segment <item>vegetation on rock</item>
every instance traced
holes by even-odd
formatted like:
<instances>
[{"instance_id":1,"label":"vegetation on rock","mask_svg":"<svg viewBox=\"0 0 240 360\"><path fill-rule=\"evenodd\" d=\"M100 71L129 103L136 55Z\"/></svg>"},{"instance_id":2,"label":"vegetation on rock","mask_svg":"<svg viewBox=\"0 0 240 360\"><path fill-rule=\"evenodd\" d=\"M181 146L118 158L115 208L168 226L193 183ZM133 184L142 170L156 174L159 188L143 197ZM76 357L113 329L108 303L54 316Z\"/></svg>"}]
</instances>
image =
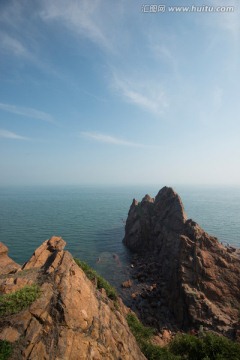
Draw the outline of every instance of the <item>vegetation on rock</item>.
<instances>
[{"instance_id":1,"label":"vegetation on rock","mask_svg":"<svg viewBox=\"0 0 240 360\"><path fill-rule=\"evenodd\" d=\"M143 326L134 314L128 314L127 319L128 324L140 347L147 359L152 360L212 360L240 360L240 344L234 342L222 336L217 335L210 332L206 333L203 333L201 337L185 334L177 335L170 343L167 347L161 347L152 343L151 339L154 333L154 329Z\"/></svg>"},{"instance_id":2,"label":"vegetation on rock","mask_svg":"<svg viewBox=\"0 0 240 360\"><path fill-rule=\"evenodd\" d=\"M157 359L165 360L176 360L181 359L181 358L170 353L167 349L151 343L151 339L155 332L155 330L154 329L149 327L145 327L137 318L134 314L128 314L127 316L127 320L129 327L136 339L141 350L148 360L159 360Z\"/></svg>"},{"instance_id":3,"label":"vegetation on rock","mask_svg":"<svg viewBox=\"0 0 240 360\"><path fill-rule=\"evenodd\" d=\"M181 356L181 359L193 360L240 360L240 344L234 342L230 340L225 337L221 336L208 332L209 333L204 333L202 337L197 337L193 335L180 335L175 337L170 344L169 349L170 352Z\"/></svg>"},{"instance_id":4,"label":"vegetation on rock","mask_svg":"<svg viewBox=\"0 0 240 360\"><path fill-rule=\"evenodd\" d=\"M149 327L145 327L138 319L135 314L129 313L127 316L127 321L130 328L133 334L138 342L145 341L149 341L153 335L154 335L155 331L153 328Z\"/></svg>"},{"instance_id":5,"label":"vegetation on rock","mask_svg":"<svg viewBox=\"0 0 240 360\"><path fill-rule=\"evenodd\" d=\"M74 259L76 263L84 272L89 279L89 280L94 281L96 281L96 285L98 289L104 288L108 297L113 300L116 300L117 298L117 293L115 289L102 277L85 262L76 258Z\"/></svg>"},{"instance_id":6,"label":"vegetation on rock","mask_svg":"<svg viewBox=\"0 0 240 360\"><path fill-rule=\"evenodd\" d=\"M0 296L0 316L4 316L13 314L17 313L31 305L40 295L40 289L38 285L35 284L30 286L26 286L19 290L9 294L5 294Z\"/></svg>"},{"instance_id":7,"label":"vegetation on rock","mask_svg":"<svg viewBox=\"0 0 240 360\"><path fill-rule=\"evenodd\" d=\"M64 251L65 242L62 238L54 236L43 242L21 269L14 273L8 273L8 278L2 278L0 270L0 287L3 295L11 291L13 295L6 295L2 297L0 303L2 310L0 316L0 339L13 342L13 352L9 359L13 358L19 360L30 359L76 359L89 357L99 359L119 359L144 360L145 358L126 324L125 317L127 310L118 297L116 301L108 300L107 294L114 297L115 293L106 282L102 283L100 277L82 264L85 270L93 280L94 287L81 268L77 265L69 251ZM28 308L12 315L6 316L1 315L18 310L29 303L29 297L20 296L20 306L19 301L11 303L10 300L16 300L16 294L20 286L40 283L41 297ZM2 343L4 356L0 360L6 360L8 349L7 343ZM99 287L104 286L106 290L96 291L97 282ZM25 288L19 294L27 293ZM115 309L117 304L119 312Z\"/></svg>"},{"instance_id":8,"label":"vegetation on rock","mask_svg":"<svg viewBox=\"0 0 240 360\"><path fill-rule=\"evenodd\" d=\"M12 353L12 346L8 341L4 341L0 340L0 360L7 360L10 356Z\"/></svg>"}]
</instances>

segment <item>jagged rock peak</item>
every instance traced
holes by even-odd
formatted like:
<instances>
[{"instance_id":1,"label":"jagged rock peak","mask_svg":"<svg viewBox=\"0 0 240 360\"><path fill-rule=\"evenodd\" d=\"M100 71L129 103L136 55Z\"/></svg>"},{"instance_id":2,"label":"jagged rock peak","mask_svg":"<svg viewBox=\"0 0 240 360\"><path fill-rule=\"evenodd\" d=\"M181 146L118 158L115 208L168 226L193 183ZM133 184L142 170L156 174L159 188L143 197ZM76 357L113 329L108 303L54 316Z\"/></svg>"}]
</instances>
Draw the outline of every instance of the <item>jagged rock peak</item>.
<instances>
[{"instance_id":1,"label":"jagged rock peak","mask_svg":"<svg viewBox=\"0 0 240 360\"><path fill-rule=\"evenodd\" d=\"M164 186L158 193L155 200L155 210L159 218L159 222L161 220L167 219L168 225L177 231L180 231L187 219L187 217L185 213L183 204L179 195L170 187Z\"/></svg>"},{"instance_id":2,"label":"jagged rock peak","mask_svg":"<svg viewBox=\"0 0 240 360\"><path fill-rule=\"evenodd\" d=\"M141 202L144 203L142 202L146 202L153 203L154 202L154 198L151 198L147 193L143 198Z\"/></svg>"},{"instance_id":3,"label":"jagged rock peak","mask_svg":"<svg viewBox=\"0 0 240 360\"><path fill-rule=\"evenodd\" d=\"M239 250L224 246L218 242L217 238L209 235L195 222L191 220L187 220L181 199L172 188L165 187L159 191L154 203L144 202L137 206L131 208L126 222L124 244L134 252L139 252L145 267L146 274L150 273L150 279L155 274L154 281L159 289L155 301L162 303L163 309L159 305L159 310L154 312L154 318L160 322L166 305L173 319L168 320L182 328L187 329L192 326L197 327L203 324L210 329L232 336L239 325L238 316L240 305L240 295L239 291L240 283L240 267ZM150 299L150 311L151 309L151 297ZM150 257L152 259L148 265ZM147 298L147 294L142 297Z\"/></svg>"},{"instance_id":4,"label":"jagged rock peak","mask_svg":"<svg viewBox=\"0 0 240 360\"><path fill-rule=\"evenodd\" d=\"M137 206L138 205L138 201L134 198L132 202L132 205L130 206Z\"/></svg>"},{"instance_id":5,"label":"jagged rock peak","mask_svg":"<svg viewBox=\"0 0 240 360\"><path fill-rule=\"evenodd\" d=\"M64 247L65 247L66 243L61 237L53 236L50 239L45 241L40 247L36 249L29 261L22 266L22 269L38 268L39 268L45 265L49 266L51 261L52 263L53 261L57 255L57 253L63 251Z\"/></svg>"},{"instance_id":6,"label":"jagged rock peak","mask_svg":"<svg viewBox=\"0 0 240 360\"><path fill-rule=\"evenodd\" d=\"M165 200L167 199L169 201L178 201L182 208L183 208L183 205L181 200L178 194L174 191L172 187L169 187L165 186L161 189L160 189L155 199L157 204L157 202L167 201Z\"/></svg>"},{"instance_id":7,"label":"jagged rock peak","mask_svg":"<svg viewBox=\"0 0 240 360\"><path fill-rule=\"evenodd\" d=\"M72 360L100 360L104 359L111 360L117 359L138 360L147 360L141 352L127 324L126 317L128 310L123 304L121 300L117 299L117 304L108 298L105 291L96 289L96 284L90 281L82 270L76 263L69 252L63 250L66 243L62 238L55 236L45 241L34 253L28 262L20 269L13 273L2 276L0 271L0 293L12 293L27 285L38 284L40 291L40 297L31 304L31 306L19 313L0 317L0 340L6 340L15 343L14 350L11 360L21 360L25 359L34 360L63 360L67 359ZM4 253L6 249L2 247Z\"/></svg>"},{"instance_id":8,"label":"jagged rock peak","mask_svg":"<svg viewBox=\"0 0 240 360\"><path fill-rule=\"evenodd\" d=\"M186 223L187 219L182 202L178 194L170 187L165 186L157 194L156 198L152 198L148 195L145 195L140 203L134 199L131 205L126 223L125 232L125 237L123 241L131 250L155 247L159 241L155 241L152 235L152 231L163 227L169 231L177 232L177 233L181 232Z\"/></svg>"}]
</instances>

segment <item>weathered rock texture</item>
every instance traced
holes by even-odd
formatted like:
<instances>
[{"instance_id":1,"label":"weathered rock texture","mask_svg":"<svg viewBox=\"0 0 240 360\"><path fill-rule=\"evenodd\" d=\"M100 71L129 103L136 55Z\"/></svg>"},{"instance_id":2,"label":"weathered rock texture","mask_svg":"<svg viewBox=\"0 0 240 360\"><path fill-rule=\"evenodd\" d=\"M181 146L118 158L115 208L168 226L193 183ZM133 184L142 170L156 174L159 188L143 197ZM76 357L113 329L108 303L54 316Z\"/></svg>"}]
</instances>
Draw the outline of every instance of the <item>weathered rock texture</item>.
<instances>
[{"instance_id":1,"label":"weathered rock texture","mask_svg":"<svg viewBox=\"0 0 240 360\"><path fill-rule=\"evenodd\" d=\"M8 255L8 249L4 244L0 242L0 274L8 273L17 269L20 268L20 265L19 265L12 260Z\"/></svg>"},{"instance_id":2,"label":"weathered rock texture","mask_svg":"<svg viewBox=\"0 0 240 360\"><path fill-rule=\"evenodd\" d=\"M84 273L77 265L69 252L64 251L65 242L60 237L54 237L44 242L35 252L31 258L20 270L8 275L0 276L1 293L8 293L19 289L27 284L38 283L41 290L41 295L28 309L14 315L5 316L0 319L0 339L7 340L13 342L17 341L12 359L56 359L60 360L89 359L99 360L106 359L145 359L128 327L125 317L128 311L121 301L117 300L117 305L107 297L105 292L96 290L94 284L87 279Z\"/></svg>"},{"instance_id":3,"label":"weathered rock texture","mask_svg":"<svg viewBox=\"0 0 240 360\"><path fill-rule=\"evenodd\" d=\"M132 294L134 307L145 321L149 319L156 326L175 324L181 329L197 328L201 325L233 337L239 325L240 293L240 262L238 249L227 248L218 242L217 238L210 236L195 222L187 219L180 197L171 188L165 187L160 190L155 199L146 195L140 203L134 199L129 211L125 229L124 244L133 251L140 253L134 266L133 277L137 278L144 290Z\"/></svg>"}]
</instances>

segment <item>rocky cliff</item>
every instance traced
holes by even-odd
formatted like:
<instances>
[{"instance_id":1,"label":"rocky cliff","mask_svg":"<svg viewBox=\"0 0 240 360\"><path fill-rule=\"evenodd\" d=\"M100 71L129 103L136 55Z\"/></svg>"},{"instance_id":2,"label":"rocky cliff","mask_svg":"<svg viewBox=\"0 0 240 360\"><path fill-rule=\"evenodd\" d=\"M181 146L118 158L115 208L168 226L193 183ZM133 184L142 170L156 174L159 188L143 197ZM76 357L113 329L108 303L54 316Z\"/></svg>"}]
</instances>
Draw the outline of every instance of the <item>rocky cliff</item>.
<instances>
[{"instance_id":1,"label":"rocky cliff","mask_svg":"<svg viewBox=\"0 0 240 360\"><path fill-rule=\"evenodd\" d=\"M8 255L8 249L4 244L0 242L0 274L6 274L19 268L20 268L20 265L14 262Z\"/></svg>"},{"instance_id":2,"label":"rocky cliff","mask_svg":"<svg viewBox=\"0 0 240 360\"><path fill-rule=\"evenodd\" d=\"M132 306L141 316L146 323L160 327L165 326L174 329L198 329L200 325L232 337L238 336L240 300L240 267L239 250L224 246L218 242L217 238L210 236L195 222L187 218L180 197L171 188L165 187L160 190L155 199L147 195L139 202L134 199L129 211L125 229L124 244L134 252L139 254L133 260L133 277L136 286L132 288Z\"/></svg>"},{"instance_id":3,"label":"rocky cliff","mask_svg":"<svg viewBox=\"0 0 240 360\"><path fill-rule=\"evenodd\" d=\"M64 240L58 237L54 237L44 242L34 253L30 260L21 267L7 257L7 248L2 244L0 248L1 264L3 258L6 266L1 266L0 285L0 294L11 294L30 285L37 284L39 291L39 296L31 305L17 313L2 315L0 319L0 339L9 341L14 343L14 350L11 359L56 359L60 360L89 359L99 360L106 359L145 359L128 327L125 317L128 311L119 298L115 303L107 297L104 290L99 291L75 262L71 254L63 250L65 245ZM4 305L0 303L0 310Z\"/></svg>"}]
</instances>

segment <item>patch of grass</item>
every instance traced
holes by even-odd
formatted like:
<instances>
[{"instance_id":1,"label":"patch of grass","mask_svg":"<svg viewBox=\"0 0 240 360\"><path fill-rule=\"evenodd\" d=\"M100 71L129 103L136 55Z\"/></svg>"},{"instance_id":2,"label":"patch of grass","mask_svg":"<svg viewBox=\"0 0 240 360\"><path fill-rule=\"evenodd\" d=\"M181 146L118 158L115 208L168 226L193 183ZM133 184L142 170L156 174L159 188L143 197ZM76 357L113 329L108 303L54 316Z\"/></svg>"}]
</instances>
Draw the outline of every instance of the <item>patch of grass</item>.
<instances>
[{"instance_id":1,"label":"patch of grass","mask_svg":"<svg viewBox=\"0 0 240 360\"><path fill-rule=\"evenodd\" d=\"M108 297L113 300L116 300L117 298L117 293L115 289L101 276L86 263L76 258L74 259L76 263L84 272L88 278L92 281L96 281L97 288L99 289L104 288Z\"/></svg>"},{"instance_id":2,"label":"patch of grass","mask_svg":"<svg viewBox=\"0 0 240 360\"><path fill-rule=\"evenodd\" d=\"M13 349L12 344L7 341L4 341L0 340L0 360L6 360L11 356Z\"/></svg>"},{"instance_id":3,"label":"patch of grass","mask_svg":"<svg viewBox=\"0 0 240 360\"><path fill-rule=\"evenodd\" d=\"M154 334L155 333L154 329L149 327L145 327L138 319L134 314L129 313L127 316L127 320L129 327L131 330L137 341L149 341Z\"/></svg>"},{"instance_id":4,"label":"patch of grass","mask_svg":"<svg viewBox=\"0 0 240 360\"><path fill-rule=\"evenodd\" d=\"M120 311L120 307L118 301L119 300L114 300L114 304L115 310Z\"/></svg>"},{"instance_id":5,"label":"patch of grass","mask_svg":"<svg viewBox=\"0 0 240 360\"><path fill-rule=\"evenodd\" d=\"M30 286L26 286L19 290L13 293L7 294L0 296L0 316L4 316L12 314L17 313L31 305L40 295L40 290L39 286L34 284Z\"/></svg>"},{"instance_id":6,"label":"patch of grass","mask_svg":"<svg viewBox=\"0 0 240 360\"><path fill-rule=\"evenodd\" d=\"M154 329L149 327L145 327L138 319L134 314L128 314L126 319L127 319L128 324L131 331L135 337L141 350L148 360L176 360L181 359L181 358L170 353L167 349L151 343L151 339L155 332L155 330Z\"/></svg>"},{"instance_id":7,"label":"patch of grass","mask_svg":"<svg viewBox=\"0 0 240 360\"><path fill-rule=\"evenodd\" d=\"M154 329L145 326L140 322L134 314L128 314L127 319L128 325L136 339L141 350L148 360L182 360L180 359L188 360L240 360L240 344L232 341L225 337L214 334L210 332L204 334L200 337L186 334L178 335L171 341L169 345L165 347L161 347L152 343L151 339L154 333Z\"/></svg>"},{"instance_id":8,"label":"patch of grass","mask_svg":"<svg viewBox=\"0 0 240 360\"><path fill-rule=\"evenodd\" d=\"M180 355L182 359L190 360L194 359L195 360L240 360L240 344L234 342L230 340L225 337L214 334L209 332L210 333L205 333L203 337L198 337L191 335L180 335L175 337L170 344L169 347L170 352L174 354Z\"/></svg>"}]
</instances>

